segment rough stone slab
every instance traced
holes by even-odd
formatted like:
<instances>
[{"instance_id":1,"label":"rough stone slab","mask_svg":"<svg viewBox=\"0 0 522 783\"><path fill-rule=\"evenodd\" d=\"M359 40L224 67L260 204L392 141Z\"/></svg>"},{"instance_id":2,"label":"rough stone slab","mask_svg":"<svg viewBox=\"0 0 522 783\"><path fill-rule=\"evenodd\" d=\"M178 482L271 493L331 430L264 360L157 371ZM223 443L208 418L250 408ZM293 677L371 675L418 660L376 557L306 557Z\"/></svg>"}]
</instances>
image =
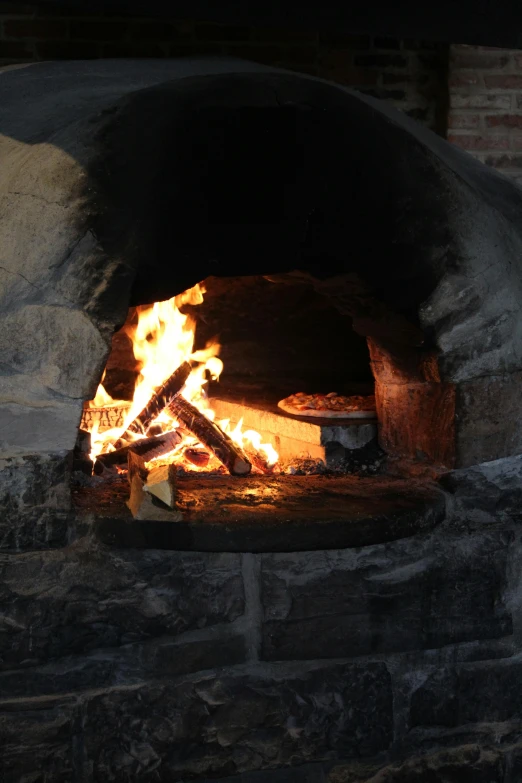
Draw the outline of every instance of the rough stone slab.
<instances>
[{"instance_id":1,"label":"rough stone slab","mask_svg":"<svg viewBox=\"0 0 522 783\"><path fill-rule=\"evenodd\" d=\"M334 766L326 776L326 783L505 783L506 760L510 752L509 748L483 748L475 743L411 758L405 761L382 765L367 765L366 770L362 764L355 765L351 764Z\"/></svg>"},{"instance_id":2,"label":"rough stone slab","mask_svg":"<svg viewBox=\"0 0 522 783\"><path fill-rule=\"evenodd\" d=\"M140 682L145 678L158 678L171 677L243 663L246 659L244 636L233 634L218 627L210 628L208 633L197 632L176 637L161 637L148 642L125 645L119 648L104 649L88 655L67 656L42 666L32 666L0 672L0 693L2 699L29 698L39 694L52 695Z\"/></svg>"},{"instance_id":3,"label":"rough stone slab","mask_svg":"<svg viewBox=\"0 0 522 783\"><path fill-rule=\"evenodd\" d=\"M418 679L421 680L411 694L409 722L411 727L445 727L452 728L484 723L489 724L513 721L520 721L520 706L522 698L522 657L519 653L511 658L478 662L443 668Z\"/></svg>"},{"instance_id":4,"label":"rough stone slab","mask_svg":"<svg viewBox=\"0 0 522 783\"><path fill-rule=\"evenodd\" d=\"M454 643L503 637L512 633L512 620L506 604L506 567L510 534L496 533L459 538L441 534L391 543L357 552L348 550L294 554L265 554L261 556L261 599L263 607L263 659L268 660L311 659L317 657L338 657L434 648Z\"/></svg>"},{"instance_id":5,"label":"rough stone slab","mask_svg":"<svg viewBox=\"0 0 522 783\"><path fill-rule=\"evenodd\" d=\"M339 444L346 449L361 449L377 436L377 423L371 420L360 420L302 419L294 417L286 413L273 404L267 402L254 405L236 402L228 399L212 398L210 402L212 408L216 413L217 419L229 419L233 428L243 418L243 429L253 429L259 432L263 441L271 443L283 459L301 456L308 453L312 458L322 459L329 464L327 444Z\"/></svg>"},{"instance_id":6,"label":"rough stone slab","mask_svg":"<svg viewBox=\"0 0 522 783\"><path fill-rule=\"evenodd\" d=\"M39 455L0 460L0 551L20 551L26 549L40 549L65 545L69 534L68 527L70 500L68 481L70 459L66 452L52 455Z\"/></svg>"},{"instance_id":7,"label":"rough stone slab","mask_svg":"<svg viewBox=\"0 0 522 783\"><path fill-rule=\"evenodd\" d=\"M373 756L388 749L392 740L392 693L389 673L383 663L317 665L303 669L248 667L187 677L180 681L153 681L66 696L0 701L0 743L6 783L37 780L49 783L70 781L137 780L154 770L154 779L166 783L190 779L219 778L254 771L286 768L290 773L295 765L345 758ZM275 780L285 780L280 773Z\"/></svg>"},{"instance_id":8,"label":"rough stone slab","mask_svg":"<svg viewBox=\"0 0 522 783\"><path fill-rule=\"evenodd\" d=\"M517 426L520 416L522 401L522 371L503 374L494 374L468 381L457 386L456 409L457 415L455 424L457 464L460 468L522 453L522 430Z\"/></svg>"},{"instance_id":9,"label":"rough stone slab","mask_svg":"<svg viewBox=\"0 0 522 783\"><path fill-rule=\"evenodd\" d=\"M382 477L361 478L353 476L252 476L237 478L226 476L202 477L196 475L177 479L177 507L182 513L183 521L172 523L133 520L125 504L129 487L124 483L106 490L103 486L78 490L74 496L78 512L95 515L94 533L104 544L123 547L238 552L297 551L362 546L396 539L431 530L445 518L445 498L433 484Z\"/></svg>"},{"instance_id":10,"label":"rough stone slab","mask_svg":"<svg viewBox=\"0 0 522 783\"><path fill-rule=\"evenodd\" d=\"M3 783L32 783L37 780L46 783L69 783L78 779L73 762L73 750L71 742L73 726L73 717L76 701L75 697L62 697L35 699L25 702L0 703L0 778Z\"/></svg>"},{"instance_id":11,"label":"rough stone slab","mask_svg":"<svg viewBox=\"0 0 522 783\"><path fill-rule=\"evenodd\" d=\"M122 774L125 757L134 749L134 761L128 760L127 774L134 775L140 762L162 759L158 780L166 781L225 776L237 773L342 757L374 755L388 748L392 739L392 701L389 675L384 664L323 666L306 672L287 672L284 678L276 670L272 674L240 673L203 677L177 685L161 683L130 691L114 691L89 698L84 708L85 754L93 763L94 779L116 779Z\"/></svg>"},{"instance_id":12,"label":"rough stone slab","mask_svg":"<svg viewBox=\"0 0 522 783\"><path fill-rule=\"evenodd\" d=\"M522 521L522 455L485 463L481 465L451 472L442 476L440 480L441 486L453 495L455 503L454 513L455 520L475 524L516 521Z\"/></svg>"},{"instance_id":13,"label":"rough stone slab","mask_svg":"<svg viewBox=\"0 0 522 783\"><path fill-rule=\"evenodd\" d=\"M29 663L37 664L68 655L86 653L97 649L114 647L167 634L173 635L235 620L243 613L244 604L240 557L230 554L169 553L156 551L140 552L131 551L117 552L91 547L83 542L65 549L16 555L0 555L0 602L2 606L0 653L3 669Z\"/></svg>"}]
</instances>

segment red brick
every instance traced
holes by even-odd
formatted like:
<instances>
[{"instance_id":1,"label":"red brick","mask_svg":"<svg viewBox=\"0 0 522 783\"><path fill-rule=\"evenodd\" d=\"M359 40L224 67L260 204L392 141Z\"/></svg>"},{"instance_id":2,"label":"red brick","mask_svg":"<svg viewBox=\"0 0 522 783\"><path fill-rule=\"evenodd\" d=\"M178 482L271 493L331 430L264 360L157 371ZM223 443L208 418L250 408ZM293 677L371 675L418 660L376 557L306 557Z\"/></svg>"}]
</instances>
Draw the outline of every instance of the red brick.
<instances>
[{"instance_id":1,"label":"red brick","mask_svg":"<svg viewBox=\"0 0 522 783\"><path fill-rule=\"evenodd\" d=\"M522 155L514 154L506 154L502 155L488 155L485 159L486 164L502 170L522 170Z\"/></svg>"},{"instance_id":2,"label":"red brick","mask_svg":"<svg viewBox=\"0 0 522 783\"><path fill-rule=\"evenodd\" d=\"M471 151L478 150L509 150L509 136L503 136L489 135L484 136L472 134L450 134L447 140L463 149Z\"/></svg>"},{"instance_id":3,"label":"red brick","mask_svg":"<svg viewBox=\"0 0 522 783\"><path fill-rule=\"evenodd\" d=\"M64 20L46 20L40 19L36 20L17 20L9 19L4 22L4 35L6 38L27 39L59 39L67 37L68 23Z\"/></svg>"},{"instance_id":4,"label":"red brick","mask_svg":"<svg viewBox=\"0 0 522 783\"><path fill-rule=\"evenodd\" d=\"M505 74L501 74L495 75L484 76L485 84L488 89L522 89L522 74L515 74L511 75Z\"/></svg>"},{"instance_id":5,"label":"red brick","mask_svg":"<svg viewBox=\"0 0 522 783\"><path fill-rule=\"evenodd\" d=\"M509 54L492 54L488 52L484 52L470 51L471 52L452 54L451 61L453 67L467 69L490 70L505 68L510 60Z\"/></svg>"},{"instance_id":6,"label":"red brick","mask_svg":"<svg viewBox=\"0 0 522 783\"><path fill-rule=\"evenodd\" d=\"M511 108L511 95L507 94L502 95L488 94L452 94L450 97L450 103L452 108L462 109L469 108L474 109L505 110Z\"/></svg>"},{"instance_id":7,"label":"red brick","mask_svg":"<svg viewBox=\"0 0 522 783\"><path fill-rule=\"evenodd\" d=\"M66 60L95 59L100 57L100 47L98 43L91 42L54 41L56 42L39 42L35 44L37 59L42 60Z\"/></svg>"},{"instance_id":8,"label":"red brick","mask_svg":"<svg viewBox=\"0 0 522 783\"><path fill-rule=\"evenodd\" d=\"M486 115L485 120L486 126L491 128L498 127L522 129L522 115L504 114L500 115Z\"/></svg>"},{"instance_id":9,"label":"red brick","mask_svg":"<svg viewBox=\"0 0 522 783\"><path fill-rule=\"evenodd\" d=\"M480 84L480 79L478 74L474 73L459 73L451 75L449 82L450 87L456 88L474 86Z\"/></svg>"},{"instance_id":10,"label":"red brick","mask_svg":"<svg viewBox=\"0 0 522 783\"><path fill-rule=\"evenodd\" d=\"M522 151L522 135L518 134L516 134L511 137L511 148L514 150L518 150Z\"/></svg>"},{"instance_id":11,"label":"red brick","mask_svg":"<svg viewBox=\"0 0 522 783\"><path fill-rule=\"evenodd\" d=\"M522 54L518 53L520 54L515 54L514 58L515 62L515 65L517 69L522 69Z\"/></svg>"},{"instance_id":12,"label":"red brick","mask_svg":"<svg viewBox=\"0 0 522 783\"><path fill-rule=\"evenodd\" d=\"M480 115L466 112L450 112L448 119L448 124L450 128L459 129L476 129L480 127Z\"/></svg>"},{"instance_id":13,"label":"red brick","mask_svg":"<svg viewBox=\"0 0 522 783\"><path fill-rule=\"evenodd\" d=\"M126 21L115 22L95 20L93 21L75 21L71 23L70 32L71 39L75 40L94 41L100 42L107 41L121 41L126 37L128 29L128 25Z\"/></svg>"}]
</instances>

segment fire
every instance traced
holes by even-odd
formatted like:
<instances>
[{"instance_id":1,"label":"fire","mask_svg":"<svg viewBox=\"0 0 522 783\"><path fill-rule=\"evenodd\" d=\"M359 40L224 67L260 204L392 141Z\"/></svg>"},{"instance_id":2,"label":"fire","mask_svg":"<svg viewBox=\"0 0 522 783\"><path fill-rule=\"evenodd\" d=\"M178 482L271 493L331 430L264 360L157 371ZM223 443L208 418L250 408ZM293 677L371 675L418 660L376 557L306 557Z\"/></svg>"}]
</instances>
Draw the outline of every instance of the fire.
<instances>
[{"instance_id":1,"label":"fire","mask_svg":"<svg viewBox=\"0 0 522 783\"><path fill-rule=\"evenodd\" d=\"M91 430L91 458L114 449L114 445L150 400L154 392L184 361L190 361L193 368L181 392L182 396L191 403L210 420L214 420L215 414L209 403L206 388L209 374L213 380L218 380L223 369L223 363L218 357L220 346L217 342L210 343L202 350L194 351L195 329L195 320L179 310L184 304L197 305L203 302L205 289L199 284L180 295L165 301L137 308L137 323L126 327L132 340L134 356L139 364L139 375L137 379L131 404L115 400L108 394L103 385L104 375L93 400L88 403L89 408L123 407L128 409L122 427L101 432L95 424ZM242 421L232 430L227 420L217 422L236 444L261 456L266 465L273 467L278 462L278 455L272 445L262 443L260 434L252 430L242 431ZM189 434L185 434L174 451L160 458L161 462L175 462L190 470L207 470L218 466L216 458L211 455L208 466L200 469L184 457L185 450L199 445L196 439ZM178 423L165 408L154 421L165 432L179 427ZM134 435L137 440L146 435Z\"/></svg>"}]
</instances>

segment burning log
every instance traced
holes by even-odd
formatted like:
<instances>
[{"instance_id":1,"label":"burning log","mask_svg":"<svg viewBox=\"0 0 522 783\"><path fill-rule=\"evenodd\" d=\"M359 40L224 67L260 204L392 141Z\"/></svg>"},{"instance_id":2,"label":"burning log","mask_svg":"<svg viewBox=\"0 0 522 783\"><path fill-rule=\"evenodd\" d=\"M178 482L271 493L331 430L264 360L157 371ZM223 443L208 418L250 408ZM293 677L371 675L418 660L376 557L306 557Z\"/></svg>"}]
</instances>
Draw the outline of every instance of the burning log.
<instances>
[{"instance_id":1,"label":"burning log","mask_svg":"<svg viewBox=\"0 0 522 783\"><path fill-rule=\"evenodd\" d=\"M145 462L171 452L179 443L183 437L175 430L161 435L142 439L134 442L127 446L117 449L113 451L98 455L94 467L94 472L100 474L105 468L126 463L130 453L141 456Z\"/></svg>"},{"instance_id":2,"label":"burning log","mask_svg":"<svg viewBox=\"0 0 522 783\"><path fill-rule=\"evenodd\" d=\"M177 395L167 407L170 413L182 423L203 445L207 447L228 470L231 474L236 476L247 475L251 470L251 464L243 450L232 441L230 437L221 430L218 425L208 419L194 406L182 397Z\"/></svg>"},{"instance_id":3,"label":"burning log","mask_svg":"<svg viewBox=\"0 0 522 783\"><path fill-rule=\"evenodd\" d=\"M146 430L151 421L159 415L166 406L169 399L176 396L183 387L189 376L192 370L192 366L189 361L185 361L174 371L154 393L145 407L127 428L125 432L120 436L120 440L128 440L131 433L140 434Z\"/></svg>"},{"instance_id":4,"label":"burning log","mask_svg":"<svg viewBox=\"0 0 522 783\"><path fill-rule=\"evenodd\" d=\"M248 458L251 462L253 466L262 472L266 474L273 474L275 465L270 465L268 459L264 454L260 452L256 452L253 448L246 447L245 452Z\"/></svg>"},{"instance_id":5,"label":"burning log","mask_svg":"<svg viewBox=\"0 0 522 783\"><path fill-rule=\"evenodd\" d=\"M198 467L206 467L210 459L210 454L206 451L202 449L192 448L188 448L183 452L183 456L191 463Z\"/></svg>"}]
</instances>

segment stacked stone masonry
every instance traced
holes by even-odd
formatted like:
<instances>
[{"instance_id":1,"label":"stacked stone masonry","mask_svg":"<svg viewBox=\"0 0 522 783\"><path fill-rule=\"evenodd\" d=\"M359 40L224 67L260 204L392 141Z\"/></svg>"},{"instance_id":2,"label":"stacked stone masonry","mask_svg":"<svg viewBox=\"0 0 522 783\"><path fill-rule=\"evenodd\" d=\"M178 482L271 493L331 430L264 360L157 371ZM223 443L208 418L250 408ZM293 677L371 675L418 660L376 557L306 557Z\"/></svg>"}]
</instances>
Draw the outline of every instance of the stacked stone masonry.
<instances>
[{"instance_id":1,"label":"stacked stone masonry","mask_svg":"<svg viewBox=\"0 0 522 783\"><path fill-rule=\"evenodd\" d=\"M0 555L0 594L3 608L0 635L0 777L4 783L56 783L141 780L174 781L219 779L231 783L377 783L426 781L516 783L521 771L522 582L518 566L522 553L517 499L522 467L521 457L451 474L445 484L448 517L436 531L395 542L355 549L258 555L120 550L101 547L89 532L66 547L38 552L8 552ZM489 509L489 524L475 514L477 506Z\"/></svg>"},{"instance_id":2,"label":"stacked stone masonry","mask_svg":"<svg viewBox=\"0 0 522 783\"><path fill-rule=\"evenodd\" d=\"M228 55L316 76L345 85L390 102L417 120L442 134L445 130L447 95L447 45L364 35L339 35L280 29L239 27L187 20L164 20L119 16L87 16L85 11L72 15L71 9L44 8L0 2L0 66L44 60L114 58L159 58L198 55Z\"/></svg>"},{"instance_id":3,"label":"stacked stone masonry","mask_svg":"<svg viewBox=\"0 0 522 783\"><path fill-rule=\"evenodd\" d=\"M485 47L454 45L450 49L450 108L448 120L449 130L449 140L487 164L512 177L518 182L522 182L522 51Z\"/></svg>"}]
</instances>

